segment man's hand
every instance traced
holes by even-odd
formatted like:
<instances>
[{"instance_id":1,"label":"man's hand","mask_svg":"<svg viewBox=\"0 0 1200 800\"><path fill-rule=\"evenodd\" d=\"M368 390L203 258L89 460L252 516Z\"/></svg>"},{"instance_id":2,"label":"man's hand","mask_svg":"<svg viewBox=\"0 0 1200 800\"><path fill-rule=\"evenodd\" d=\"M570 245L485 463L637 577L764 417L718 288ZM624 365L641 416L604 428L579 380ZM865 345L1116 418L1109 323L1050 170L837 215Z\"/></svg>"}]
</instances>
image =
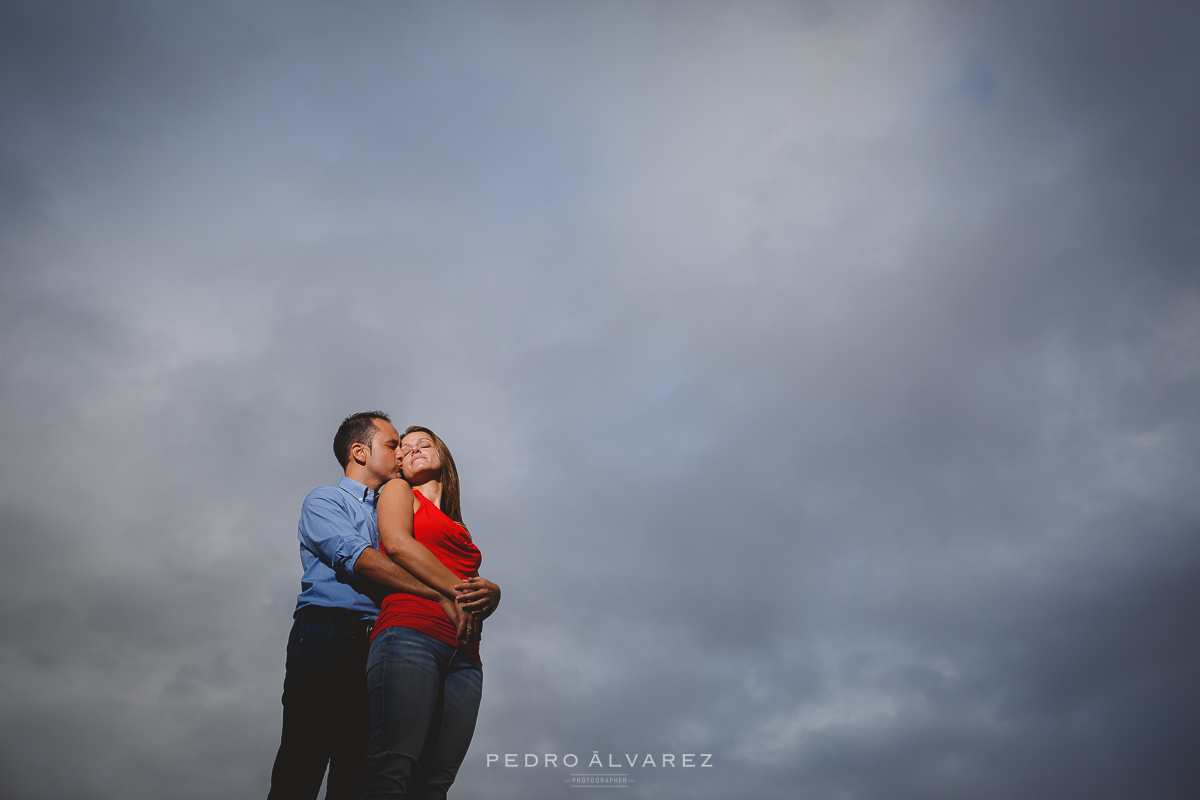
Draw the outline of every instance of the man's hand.
<instances>
[{"instance_id":1,"label":"man's hand","mask_svg":"<svg viewBox=\"0 0 1200 800\"><path fill-rule=\"evenodd\" d=\"M454 589L460 593L456 599L461 608L466 611L478 616L481 621L491 615L499 604L501 595L500 588L495 584L481 577L474 577L455 584Z\"/></svg>"}]
</instances>

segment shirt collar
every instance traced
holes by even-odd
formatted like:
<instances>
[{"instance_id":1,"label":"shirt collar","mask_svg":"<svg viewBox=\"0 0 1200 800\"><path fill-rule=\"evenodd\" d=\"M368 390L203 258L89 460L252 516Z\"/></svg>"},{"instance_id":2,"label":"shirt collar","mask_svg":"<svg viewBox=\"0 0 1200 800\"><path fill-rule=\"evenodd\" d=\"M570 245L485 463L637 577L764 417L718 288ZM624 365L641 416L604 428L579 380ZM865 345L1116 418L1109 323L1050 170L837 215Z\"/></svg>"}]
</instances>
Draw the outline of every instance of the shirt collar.
<instances>
[{"instance_id":1,"label":"shirt collar","mask_svg":"<svg viewBox=\"0 0 1200 800\"><path fill-rule=\"evenodd\" d=\"M371 490L365 485L347 477L343 477L338 483L338 487L349 494L357 501L366 503L367 502L373 503L378 494L378 490Z\"/></svg>"}]
</instances>

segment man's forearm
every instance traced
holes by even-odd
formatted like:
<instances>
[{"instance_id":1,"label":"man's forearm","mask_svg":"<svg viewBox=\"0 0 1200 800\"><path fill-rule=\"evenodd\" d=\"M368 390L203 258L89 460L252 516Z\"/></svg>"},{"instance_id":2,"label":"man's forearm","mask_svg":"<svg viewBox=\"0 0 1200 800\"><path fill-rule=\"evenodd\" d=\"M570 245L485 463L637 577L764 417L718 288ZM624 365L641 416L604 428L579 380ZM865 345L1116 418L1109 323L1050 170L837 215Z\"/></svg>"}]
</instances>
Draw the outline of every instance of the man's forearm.
<instances>
[{"instance_id":1,"label":"man's forearm","mask_svg":"<svg viewBox=\"0 0 1200 800\"><path fill-rule=\"evenodd\" d=\"M389 593L405 593L435 601L441 599L441 594L417 579L378 550L369 547L363 550L353 566L354 574L376 584Z\"/></svg>"}]
</instances>

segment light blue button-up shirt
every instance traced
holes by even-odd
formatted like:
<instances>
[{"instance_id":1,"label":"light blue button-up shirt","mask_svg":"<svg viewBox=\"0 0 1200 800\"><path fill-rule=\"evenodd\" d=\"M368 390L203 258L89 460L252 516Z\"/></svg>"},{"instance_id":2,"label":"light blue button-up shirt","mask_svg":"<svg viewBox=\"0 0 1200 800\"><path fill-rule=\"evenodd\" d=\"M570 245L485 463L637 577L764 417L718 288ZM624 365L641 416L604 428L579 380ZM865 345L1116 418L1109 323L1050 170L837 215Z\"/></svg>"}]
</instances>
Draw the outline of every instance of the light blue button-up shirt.
<instances>
[{"instance_id":1,"label":"light blue button-up shirt","mask_svg":"<svg viewBox=\"0 0 1200 800\"><path fill-rule=\"evenodd\" d=\"M353 567L366 547L378 548L378 531L375 507L377 492L345 476L336 486L319 487L308 494L303 503L298 529L301 561L303 566L302 589L297 601L297 610L306 606L319 606L346 609L360 614L362 618L375 619L378 609L374 601L360 590L366 583L355 579Z\"/></svg>"}]
</instances>

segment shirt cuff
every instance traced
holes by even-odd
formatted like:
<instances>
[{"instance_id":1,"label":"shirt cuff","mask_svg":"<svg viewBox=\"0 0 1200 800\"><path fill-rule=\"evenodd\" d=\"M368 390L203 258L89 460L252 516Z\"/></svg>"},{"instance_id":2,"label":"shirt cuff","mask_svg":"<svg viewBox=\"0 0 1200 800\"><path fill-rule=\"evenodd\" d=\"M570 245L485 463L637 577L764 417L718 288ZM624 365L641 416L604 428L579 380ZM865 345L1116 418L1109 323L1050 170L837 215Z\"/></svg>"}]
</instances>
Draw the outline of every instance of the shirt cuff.
<instances>
[{"instance_id":1,"label":"shirt cuff","mask_svg":"<svg viewBox=\"0 0 1200 800\"><path fill-rule=\"evenodd\" d=\"M354 568L358 559L364 550L368 548L368 543L364 543L354 551L345 559L346 570L351 577L357 577Z\"/></svg>"}]
</instances>

